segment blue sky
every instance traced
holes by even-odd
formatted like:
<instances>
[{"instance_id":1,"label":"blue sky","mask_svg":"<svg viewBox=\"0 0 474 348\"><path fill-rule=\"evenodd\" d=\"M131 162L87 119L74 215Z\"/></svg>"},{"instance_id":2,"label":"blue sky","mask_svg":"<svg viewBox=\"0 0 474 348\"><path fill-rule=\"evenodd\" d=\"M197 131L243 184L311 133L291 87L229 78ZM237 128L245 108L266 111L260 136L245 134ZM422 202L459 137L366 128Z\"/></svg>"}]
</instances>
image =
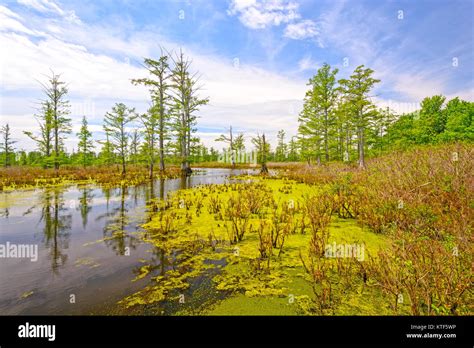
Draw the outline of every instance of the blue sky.
<instances>
[{"instance_id":1,"label":"blue sky","mask_svg":"<svg viewBox=\"0 0 474 348\"><path fill-rule=\"evenodd\" d=\"M35 130L36 124L32 117L37 99L41 97L39 83L51 69L61 74L69 84L74 130L78 129L83 113L88 117L96 138L102 138L101 123L103 115L115 102L125 102L141 112L146 111L148 94L145 89L130 85L130 79L146 75L140 64L144 57L158 57L161 47L171 50L183 49L193 60L193 67L200 72L203 86L202 95L210 98L210 104L200 111L198 133L206 145L222 146L212 140L230 124L249 135L264 131L274 140L276 132L283 127L290 136L296 134L298 113L301 108L308 78L325 62L340 69L339 78L348 76L357 65L363 64L375 70L375 76L382 80L374 92L374 100L380 107L389 106L400 113L415 110L423 97L441 93L450 98L457 96L474 101L474 51L473 2L469 0L439 1L380 1L376 0L358 1L275 0L265 1L222 0L182 1L174 0L128 1L0 0L1 94L1 123L9 122L21 148L32 149L34 145L22 134L22 130ZM78 142L72 134L67 143L70 149Z\"/></svg>"}]
</instances>

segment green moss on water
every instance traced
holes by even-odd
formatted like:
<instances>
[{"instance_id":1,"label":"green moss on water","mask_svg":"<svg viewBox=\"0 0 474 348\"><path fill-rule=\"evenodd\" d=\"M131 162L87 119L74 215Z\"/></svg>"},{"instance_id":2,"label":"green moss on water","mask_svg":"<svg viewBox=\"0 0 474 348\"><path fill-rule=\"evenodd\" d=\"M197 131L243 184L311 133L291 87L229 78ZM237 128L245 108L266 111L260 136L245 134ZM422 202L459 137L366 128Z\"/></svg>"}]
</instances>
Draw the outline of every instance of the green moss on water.
<instances>
[{"instance_id":1,"label":"green moss on water","mask_svg":"<svg viewBox=\"0 0 474 348\"><path fill-rule=\"evenodd\" d=\"M298 315L295 304L290 304L286 298L270 297L257 297L249 298L242 294L238 294L228 299L223 301L213 309L206 313L208 315L272 315L281 316Z\"/></svg>"},{"instance_id":2,"label":"green moss on water","mask_svg":"<svg viewBox=\"0 0 474 348\"><path fill-rule=\"evenodd\" d=\"M317 193L320 188L283 179L263 179L252 177L239 177L240 184L209 185L175 192L165 201L150 202L150 221L143 225L144 230L143 239L161 253L161 263L145 262L137 272L137 279L149 278L149 285L142 290L122 300L120 304L128 308L153 304L177 303L182 296L193 296L192 290L202 277L212 278L212 282L206 285L208 293L218 293L214 301L208 300L200 304L199 314L210 315L290 315L313 314L310 303L314 297L312 286L302 265L301 256L307 254L311 234L308 227L295 228L286 238L282 248L273 248L271 258L260 258L258 229L261 223L271 223L274 211L281 212L289 203L296 208L292 222L298 226L298 221L305 218L301 208L306 197ZM378 291L365 285L356 275L349 286L338 285L338 274L333 274L338 301L333 313L337 315L390 314L386 299ZM388 238L358 225L355 220L338 219L334 216L329 227L330 237L328 243L363 245L365 253L375 254L388 243ZM239 196L250 195L252 200L262 202L248 217L245 234L238 241L232 233L232 223L227 211L231 201L238 202ZM194 312L190 306L181 308L173 313L186 315Z\"/></svg>"}]
</instances>

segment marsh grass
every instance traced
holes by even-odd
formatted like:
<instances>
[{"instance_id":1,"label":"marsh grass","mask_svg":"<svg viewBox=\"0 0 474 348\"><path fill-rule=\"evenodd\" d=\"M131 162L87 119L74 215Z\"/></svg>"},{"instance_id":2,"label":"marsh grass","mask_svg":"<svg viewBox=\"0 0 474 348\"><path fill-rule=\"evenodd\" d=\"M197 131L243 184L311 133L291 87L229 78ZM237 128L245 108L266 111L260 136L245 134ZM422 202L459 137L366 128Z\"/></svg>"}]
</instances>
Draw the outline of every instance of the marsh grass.
<instances>
[{"instance_id":1,"label":"marsh grass","mask_svg":"<svg viewBox=\"0 0 474 348\"><path fill-rule=\"evenodd\" d=\"M374 232L386 235L391 242L389 247L372 255L368 264L358 263L365 284L378 287L389 299L391 311L398 314L408 312L414 315L455 315L473 313L468 300L472 299L473 259L474 251L472 233L474 218L473 210L474 192L473 161L474 149L472 145L452 144L453 145L418 148L405 152L393 153L388 156L372 159L365 170L348 167L340 172L330 166L311 169L311 173L306 169L287 175L295 180L316 184L330 189L335 196L335 209L339 217L354 217L358 223ZM326 273L322 268L323 262L317 265L316 270L322 278ZM314 279L314 283L324 284L323 279Z\"/></svg>"},{"instance_id":2,"label":"marsh grass","mask_svg":"<svg viewBox=\"0 0 474 348\"><path fill-rule=\"evenodd\" d=\"M46 169L39 167L28 167L24 166L18 167L14 167L0 168L0 191L45 187L71 183L84 182L98 183L104 186L128 186L137 185L149 181L147 168L143 166L136 166L130 165L124 177L116 166L93 166L89 167L75 166L67 166L61 167L57 172L53 169ZM179 178L180 172L178 167L170 167L163 173L156 172L156 178Z\"/></svg>"}]
</instances>

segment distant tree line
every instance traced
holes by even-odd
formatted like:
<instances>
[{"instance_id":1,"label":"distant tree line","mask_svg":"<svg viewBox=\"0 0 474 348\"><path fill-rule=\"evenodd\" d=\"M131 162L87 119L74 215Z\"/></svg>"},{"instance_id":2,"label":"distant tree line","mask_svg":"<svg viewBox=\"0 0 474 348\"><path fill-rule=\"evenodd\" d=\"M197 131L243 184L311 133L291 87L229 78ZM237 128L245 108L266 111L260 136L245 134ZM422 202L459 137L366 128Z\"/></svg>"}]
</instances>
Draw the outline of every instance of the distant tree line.
<instances>
[{"instance_id":1,"label":"distant tree line","mask_svg":"<svg viewBox=\"0 0 474 348\"><path fill-rule=\"evenodd\" d=\"M474 127L472 120L474 113L474 103L455 98L447 102L445 96L437 95L423 99L420 110L415 112L398 116L390 109L377 109L373 102L371 93L375 85L381 81L372 77L374 71L361 65L357 67L349 78L337 80L338 69L333 69L325 63L309 81L310 88L306 93L303 109L300 114L297 140L292 139L289 144L284 144L282 130L278 136L278 146L275 152L276 159L286 158L290 160L323 161L349 161L357 159L360 166L364 168L366 155L377 155L387 151L422 144L430 144L454 141L474 141Z\"/></svg>"},{"instance_id":2,"label":"distant tree line","mask_svg":"<svg viewBox=\"0 0 474 348\"><path fill-rule=\"evenodd\" d=\"M150 106L146 112L141 114L122 103L117 103L104 115L103 126L105 138L94 142L87 118L83 116L80 131L76 134L79 140L77 148L70 153L65 150L64 142L71 132L70 105L67 98L68 87L54 71L42 87L45 96L35 114L39 127L38 133L23 132L37 144L36 151L17 150L8 123L0 128L0 155L4 166L17 165L36 165L57 169L62 165L118 165L124 175L128 164L146 164L153 178L156 162L160 171L164 171L166 163L179 164L184 175L191 174L190 163L219 161L219 153L214 147L205 147L195 135L197 119L196 113L201 106L208 103L208 98L199 98L199 76L191 71L191 62L181 51L177 54L162 53L158 60L146 58L143 65L148 70L148 77L133 79L132 84L148 86L150 94ZM285 130L280 130L277 135L276 148L272 150L264 132L251 139L263 172L267 170L266 163L270 161L283 162L305 161L319 163L331 161L356 161L364 168L366 156L373 156L397 149L404 149L414 145L474 140L474 127L472 120L474 113L474 103L457 98L447 101L444 96L437 95L423 99L418 111L397 116L390 108L378 109L373 102L372 89L380 81L372 77L374 71L361 65L346 79L337 79L338 70L325 63L308 82L309 87L298 120L298 134L287 141ZM225 143L232 166L236 163L235 153L245 151L245 134L234 134L231 125L227 134L222 134L215 141Z\"/></svg>"},{"instance_id":3,"label":"distant tree line","mask_svg":"<svg viewBox=\"0 0 474 348\"><path fill-rule=\"evenodd\" d=\"M158 158L160 172L165 170L165 156L169 156L172 163L178 162L184 175L191 174L190 162L197 159L210 160L217 156L217 151L204 149L195 135L197 118L196 113L201 106L208 103L208 99L199 97L199 76L191 71L191 62L181 51L177 54L163 53L157 61L146 57L144 64L149 73L149 77L133 79L132 84L148 86L150 93L150 107L145 114L137 114L135 109L118 102L105 114L103 124L105 139L99 140L100 150L95 154L95 146L86 116L83 116L80 132L76 134L79 140L77 151L68 154L65 148L65 140L71 132L70 105L67 98L68 88L65 82L61 80L61 76L52 72L46 83L41 85L45 96L35 116L40 130L36 133L25 131L24 133L36 143L37 150L27 153L21 150L15 153L8 123L2 129L2 153L5 167L13 164L28 165L41 165L47 168L59 169L60 165L69 164L80 164L84 166L95 164L119 164L122 174L126 173L127 164L147 163L152 178L155 164Z\"/></svg>"}]
</instances>

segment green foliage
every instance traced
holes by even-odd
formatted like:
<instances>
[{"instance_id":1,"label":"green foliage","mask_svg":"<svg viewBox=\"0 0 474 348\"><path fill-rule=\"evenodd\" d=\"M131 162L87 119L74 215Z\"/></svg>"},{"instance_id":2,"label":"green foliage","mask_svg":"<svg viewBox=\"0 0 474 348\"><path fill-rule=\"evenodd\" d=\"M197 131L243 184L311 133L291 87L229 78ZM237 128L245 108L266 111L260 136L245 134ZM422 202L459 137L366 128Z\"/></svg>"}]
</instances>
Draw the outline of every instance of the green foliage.
<instances>
[{"instance_id":1,"label":"green foliage","mask_svg":"<svg viewBox=\"0 0 474 348\"><path fill-rule=\"evenodd\" d=\"M283 129L278 132L277 137L277 142L278 140L277 146L275 150L275 157L276 161L282 162L286 160L287 156L287 152L288 150L287 145L284 140L286 134L284 130Z\"/></svg>"},{"instance_id":2,"label":"green foliage","mask_svg":"<svg viewBox=\"0 0 474 348\"><path fill-rule=\"evenodd\" d=\"M53 152L54 162L54 166L56 170L59 169L60 163L64 162L64 143L65 135L71 133L71 119L66 116L70 113L70 106L69 102L66 98L68 91L66 83L60 80L60 76L52 72L52 74L48 81L49 85L43 85L43 90L47 98L43 103L44 107L50 115L51 119L51 125L54 142Z\"/></svg>"},{"instance_id":3,"label":"green foliage","mask_svg":"<svg viewBox=\"0 0 474 348\"><path fill-rule=\"evenodd\" d=\"M474 129L472 123L472 117L474 113L474 103L461 100L457 98L445 103L446 97L439 95L425 98L420 105L420 110L408 114L396 115L389 108L377 110L371 99L370 93L379 80L372 77L374 71L363 66L357 67L349 79L341 79L336 86L337 69L331 71L329 65L325 64L310 80L308 84L311 88L307 92L299 119L299 155L309 163L314 160L327 162L331 159L350 161L357 156L360 166L364 167L366 155L373 157L397 149L406 149L415 144L429 144L458 141L472 141L474 137ZM276 153L275 160L282 161L281 157Z\"/></svg>"},{"instance_id":4,"label":"green foliage","mask_svg":"<svg viewBox=\"0 0 474 348\"><path fill-rule=\"evenodd\" d=\"M306 94L304 102L303 110L300 114L299 121L299 131L301 135L305 136L305 140L314 143L317 152L315 154L319 161L323 152L327 162L329 159L329 149L331 132L333 131L335 122L335 109L337 97L336 80L338 69L331 70L331 67L325 63L318 71L316 75L309 80L308 84L311 88Z\"/></svg>"},{"instance_id":5,"label":"green foliage","mask_svg":"<svg viewBox=\"0 0 474 348\"><path fill-rule=\"evenodd\" d=\"M12 161L12 156L14 160L14 151L13 144L17 142L11 138L11 136L10 127L8 123L7 124L1 127L0 130L0 134L2 142L0 144L0 152L1 150L4 158L3 162L5 167L7 167L11 165Z\"/></svg>"},{"instance_id":6,"label":"green foliage","mask_svg":"<svg viewBox=\"0 0 474 348\"><path fill-rule=\"evenodd\" d=\"M88 125L87 120L85 116L83 116L82 123L80 131L77 135L79 139L78 147L78 151L80 155L81 159L81 163L82 163L84 167L90 164L93 154L94 144L93 146L92 133L88 129Z\"/></svg>"},{"instance_id":7,"label":"green foliage","mask_svg":"<svg viewBox=\"0 0 474 348\"><path fill-rule=\"evenodd\" d=\"M446 120L446 116L442 108L446 98L440 95L436 95L432 97L423 99L421 103L421 108L417 125L417 136L419 139L419 143L429 143L445 130Z\"/></svg>"},{"instance_id":8,"label":"green foliage","mask_svg":"<svg viewBox=\"0 0 474 348\"><path fill-rule=\"evenodd\" d=\"M445 108L441 111L445 114L446 123L443 132L439 134L438 139L441 141L474 141L474 125L472 121L474 114L474 103L461 100L458 98L454 98L447 103Z\"/></svg>"},{"instance_id":9,"label":"green foliage","mask_svg":"<svg viewBox=\"0 0 474 348\"><path fill-rule=\"evenodd\" d=\"M149 78L135 79L131 81L136 85L144 85L149 87L152 101L152 107L144 114L139 117L145 129L145 139L144 148L148 161L150 172L150 177L153 177L153 167L155 162L156 148L158 144L158 152L160 160L160 172L165 170L164 158L165 154L165 142L170 136L170 114L168 109L170 101L169 95L171 74L169 63L169 56L162 54L158 61L148 58L144 59L144 64L148 71L151 77Z\"/></svg>"},{"instance_id":10,"label":"green foliage","mask_svg":"<svg viewBox=\"0 0 474 348\"><path fill-rule=\"evenodd\" d=\"M174 120L172 126L176 136L176 141L175 146L179 153L182 170L184 175L189 175L191 171L189 160L191 152L192 143L198 140L191 135L196 131L195 125L197 117L195 114L201 107L209 102L208 98L200 99L197 93L200 89L198 75L191 73L191 61L185 57L182 51L174 57L171 57L174 65L170 81L170 84L173 90L172 99L173 104L171 110Z\"/></svg>"},{"instance_id":11,"label":"green foliage","mask_svg":"<svg viewBox=\"0 0 474 348\"><path fill-rule=\"evenodd\" d=\"M411 114L401 115L394 123L389 126L383 139L387 144L389 149L404 149L415 144L432 144L459 141L472 142L474 139L474 127L472 123L472 118L474 114L474 103L455 98L444 104L446 98L438 95L423 100L419 111Z\"/></svg>"},{"instance_id":12,"label":"green foliage","mask_svg":"<svg viewBox=\"0 0 474 348\"><path fill-rule=\"evenodd\" d=\"M134 108L128 108L124 103L117 103L112 109L112 111L105 114L104 121L104 130L111 139L113 149L117 151L117 154L121 160L123 175L126 171L126 159L129 149L129 141L130 135L126 128L129 123L136 119L137 116Z\"/></svg>"},{"instance_id":13,"label":"green foliage","mask_svg":"<svg viewBox=\"0 0 474 348\"><path fill-rule=\"evenodd\" d=\"M46 102L42 104L39 115L35 115L40 128L40 134L35 136L32 132L26 131L23 133L37 143L38 149L41 153L44 158L44 166L49 168L50 164L50 157L52 152L53 142L53 111L49 103Z\"/></svg>"},{"instance_id":14,"label":"green foliage","mask_svg":"<svg viewBox=\"0 0 474 348\"><path fill-rule=\"evenodd\" d=\"M350 122L354 129L357 137L358 157L360 167L365 167L365 155L367 131L377 114L377 112L369 94L379 80L372 77L374 71L361 65L356 68L350 78L339 80L340 88L342 92L344 102L346 105L346 110L349 112Z\"/></svg>"}]
</instances>

